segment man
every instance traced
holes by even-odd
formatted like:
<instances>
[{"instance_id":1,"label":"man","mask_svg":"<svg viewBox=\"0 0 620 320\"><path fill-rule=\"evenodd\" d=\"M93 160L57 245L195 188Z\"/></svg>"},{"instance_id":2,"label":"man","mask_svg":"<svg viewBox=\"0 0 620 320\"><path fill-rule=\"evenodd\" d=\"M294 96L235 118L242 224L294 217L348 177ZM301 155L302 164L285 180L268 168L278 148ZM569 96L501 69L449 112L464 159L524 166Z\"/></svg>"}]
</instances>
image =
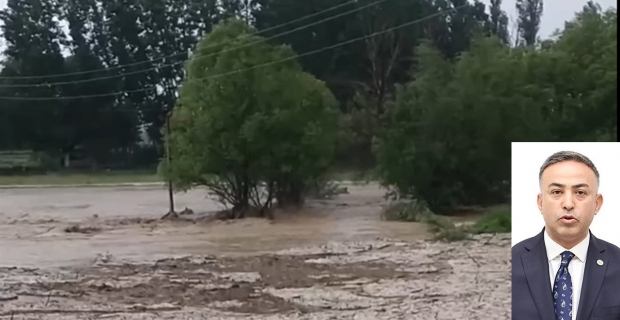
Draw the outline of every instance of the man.
<instances>
[{"instance_id":1,"label":"man","mask_svg":"<svg viewBox=\"0 0 620 320\"><path fill-rule=\"evenodd\" d=\"M603 204L603 197L598 192L599 174L593 163L585 156L576 152L562 151L552 155L543 163L539 174L540 192L537 198L537 203L545 222L542 232L515 245L512 249L512 320L620 320L620 248L595 237L589 230L591 222Z\"/></svg>"}]
</instances>

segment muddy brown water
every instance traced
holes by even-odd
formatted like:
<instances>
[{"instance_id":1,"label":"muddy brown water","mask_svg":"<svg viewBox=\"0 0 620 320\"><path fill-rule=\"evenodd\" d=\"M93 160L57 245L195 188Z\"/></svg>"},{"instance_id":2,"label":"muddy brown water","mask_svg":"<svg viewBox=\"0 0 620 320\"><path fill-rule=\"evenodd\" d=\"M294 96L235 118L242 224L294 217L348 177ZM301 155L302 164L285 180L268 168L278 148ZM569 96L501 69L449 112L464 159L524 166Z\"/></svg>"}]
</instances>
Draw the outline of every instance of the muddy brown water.
<instances>
[{"instance_id":1,"label":"muddy brown water","mask_svg":"<svg viewBox=\"0 0 620 320\"><path fill-rule=\"evenodd\" d=\"M56 188L0 190L0 266L58 266L91 262L98 254L109 254L121 259L142 260L148 258L156 259L174 254L239 254L268 252L303 245L312 245L334 240L361 240L379 237L392 237L409 240L427 237L426 229L421 225L381 221L379 214L383 201L383 191L376 185L348 186L350 193L332 200L310 201L304 210L296 212L279 212L274 222L258 219L248 219L234 222L198 223L153 222L148 219L157 219L165 213L168 207L167 190L158 187L136 188ZM198 189L185 193L175 193L175 206L179 211L188 206L199 215L205 215L223 208L218 202L207 197L206 191ZM91 234L65 233L63 229L77 223L102 229Z\"/></svg>"},{"instance_id":2,"label":"muddy brown water","mask_svg":"<svg viewBox=\"0 0 620 320\"><path fill-rule=\"evenodd\" d=\"M312 200L300 211L277 212L275 221L254 218L225 222L209 219L212 213L223 208L202 189L175 195L177 209L190 208L197 213L179 221L159 221L168 208L167 190L158 187L110 188L0 189L0 319L40 319L63 320L92 319L205 319L317 320L338 319L510 319L509 235L488 235L457 243L430 242L425 226L417 224L381 221L379 213L386 204L381 189L376 185L348 185L350 193L330 200Z\"/></svg>"}]
</instances>

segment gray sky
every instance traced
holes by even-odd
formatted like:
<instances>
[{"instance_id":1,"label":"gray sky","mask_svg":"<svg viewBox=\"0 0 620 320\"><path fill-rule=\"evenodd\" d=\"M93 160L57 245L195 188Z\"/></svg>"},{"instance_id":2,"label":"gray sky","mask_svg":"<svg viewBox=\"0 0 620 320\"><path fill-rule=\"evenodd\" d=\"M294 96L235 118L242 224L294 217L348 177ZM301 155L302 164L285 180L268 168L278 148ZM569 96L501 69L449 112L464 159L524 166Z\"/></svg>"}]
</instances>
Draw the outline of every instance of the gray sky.
<instances>
[{"instance_id":1,"label":"gray sky","mask_svg":"<svg viewBox=\"0 0 620 320\"><path fill-rule=\"evenodd\" d=\"M562 29L564 26L564 22L572 19L577 11L581 11L583 7L587 4L588 0L543 0L543 14L540 27L539 36L543 39L547 38L552 35L556 29ZM515 28L517 14L515 6L517 0L502 0L502 5L503 9L507 14L510 19L510 27L509 31L512 33ZM594 2L599 4L604 10L610 7L617 8L617 0L594 0ZM482 0L487 6L490 4L490 0Z\"/></svg>"},{"instance_id":2,"label":"gray sky","mask_svg":"<svg viewBox=\"0 0 620 320\"><path fill-rule=\"evenodd\" d=\"M544 39L550 36L556 29L563 28L564 22L573 18L575 13L581 10L588 0L544 0L544 9L539 36ZM510 31L512 32L514 29L515 18L517 17L515 6L516 0L503 0L503 9L507 14L511 20ZM596 3L600 4L603 9L611 7L617 8L616 0L597 0ZM7 0L0 0L0 8L4 8ZM482 0L484 3L489 4L491 0ZM0 42L0 47L3 45Z\"/></svg>"}]
</instances>

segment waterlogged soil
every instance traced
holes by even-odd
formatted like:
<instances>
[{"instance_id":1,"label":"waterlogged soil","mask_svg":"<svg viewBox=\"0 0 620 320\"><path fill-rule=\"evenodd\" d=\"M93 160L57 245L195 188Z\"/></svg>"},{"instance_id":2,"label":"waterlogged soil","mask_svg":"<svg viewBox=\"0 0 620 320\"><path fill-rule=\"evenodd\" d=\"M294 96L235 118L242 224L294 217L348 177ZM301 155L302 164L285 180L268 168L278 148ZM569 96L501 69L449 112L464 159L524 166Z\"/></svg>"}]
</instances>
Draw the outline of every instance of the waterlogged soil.
<instances>
[{"instance_id":1,"label":"waterlogged soil","mask_svg":"<svg viewBox=\"0 0 620 320\"><path fill-rule=\"evenodd\" d=\"M175 195L177 209L188 207L195 212L179 221L162 221L157 219L167 211L167 193L161 188L12 189L0 191L0 319L314 319L509 319L510 299L509 234L486 235L455 243L430 242L425 227L417 224L380 221L379 213L384 205L383 192L377 185L351 186L348 193L331 200L313 200L301 211L276 212L276 220L249 219L229 222L214 221L212 213L222 208L202 190Z\"/></svg>"}]
</instances>

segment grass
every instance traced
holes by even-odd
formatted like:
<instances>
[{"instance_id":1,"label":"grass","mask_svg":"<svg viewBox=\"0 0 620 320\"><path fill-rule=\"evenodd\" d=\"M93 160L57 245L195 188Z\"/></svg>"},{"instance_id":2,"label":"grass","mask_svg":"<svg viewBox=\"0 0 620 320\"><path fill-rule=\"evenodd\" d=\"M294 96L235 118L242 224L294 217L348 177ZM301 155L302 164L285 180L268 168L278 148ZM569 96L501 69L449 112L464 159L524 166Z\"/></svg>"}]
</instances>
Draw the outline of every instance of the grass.
<instances>
[{"instance_id":1,"label":"grass","mask_svg":"<svg viewBox=\"0 0 620 320\"><path fill-rule=\"evenodd\" d=\"M459 219L452 217L433 214L427 207L415 201L410 203L397 203L386 209L382 214L382 219L396 221L418 222L427 224L430 232L434 234L435 239L445 241L458 241L468 239L472 234L493 233L507 233L511 232L511 214L510 205L506 204L486 208L477 213L475 216L471 216L464 222L454 223Z\"/></svg>"},{"instance_id":2,"label":"grass","mask_svg":"<svg viewBox=\"0 0 620 320\"><path fill-rule=\"evenodd\" d=\"M163 180L155 172L147 171L112 171L108 172L65 172L35 175L20 175L0 176L0 185L72 185L76 184L83 185L106 184L133 183L145 183L160 182Z\"/></svg>"},{"instance_id":3,"label":"grass","mask_svg":"<svg viewBox=\"0 0 620 320\"><path fill-rule=\"evenodd\" d=\"M491 207L483 211L482 215L478 221L474 225L474 232L479 233L506 233L511 232L511 210L510 205L501 205L497 206Z\"/></svg>"}]
</instances>

